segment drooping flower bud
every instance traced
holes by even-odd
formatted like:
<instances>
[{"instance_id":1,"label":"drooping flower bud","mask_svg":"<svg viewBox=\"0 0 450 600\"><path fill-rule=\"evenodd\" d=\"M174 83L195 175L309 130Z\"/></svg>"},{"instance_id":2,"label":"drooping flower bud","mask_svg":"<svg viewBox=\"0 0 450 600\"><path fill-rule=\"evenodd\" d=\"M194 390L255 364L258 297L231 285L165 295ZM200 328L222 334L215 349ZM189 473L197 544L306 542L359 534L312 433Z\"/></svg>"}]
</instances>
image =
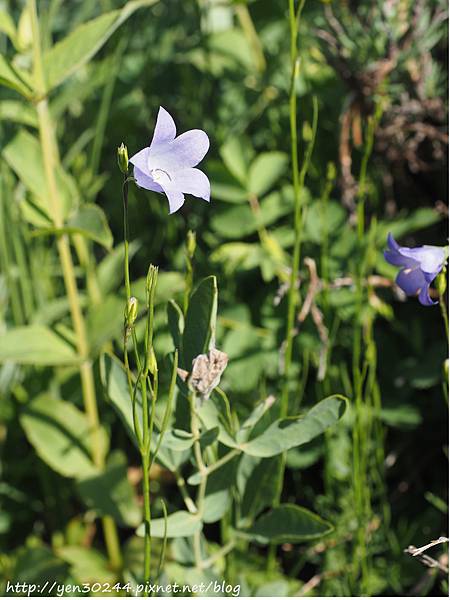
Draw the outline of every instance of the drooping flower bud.
<instances>
[{"instance_id":1,"label":"drooping flower bud","mask_svg":"<svg viewBox=\"0 0 450 600\"><path fill-rule=\"evenodd\" d=\"M123 143L118 147L117 152L117 160L120 171L124 174L128 174L128 153L127 148Z\"/></svg>"}]
</instances>

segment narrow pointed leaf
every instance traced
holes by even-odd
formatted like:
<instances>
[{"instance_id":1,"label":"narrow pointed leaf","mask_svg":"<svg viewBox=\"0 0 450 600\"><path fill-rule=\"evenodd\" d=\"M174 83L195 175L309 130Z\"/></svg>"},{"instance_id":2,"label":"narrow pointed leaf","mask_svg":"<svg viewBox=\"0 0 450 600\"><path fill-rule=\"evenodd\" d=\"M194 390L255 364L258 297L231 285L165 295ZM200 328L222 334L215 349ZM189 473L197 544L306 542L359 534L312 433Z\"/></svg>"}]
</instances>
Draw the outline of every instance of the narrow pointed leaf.
<instances>
[{"instance_id":1,"label":"narrow pointed leaf","mask_svg":"<svg viewBox=\"0 0 450 600\"><path fill-rule=\"evenodd\" d=\"M190 370L194 358L201 354L207 353L211 346L213 346L215 341L215 332L217 313L217 298L218 294L216 278L213 275L202 280L190 298L183 335L183 362L181 366L185 369Z\"/></svg>"},{"instance_id":2,"label":"narrow pointed leaf","mask_svg":"<svg viewBox=\"0 0 450 600\"><path fill-rule=\"evenodd\" d=\"M23 96L27 98L31 96L32 91L27 82L28 80L28 74L14 67L7 62L4 56L0 55L0 84L16 91Z\"/></svg>"}]
</instances>

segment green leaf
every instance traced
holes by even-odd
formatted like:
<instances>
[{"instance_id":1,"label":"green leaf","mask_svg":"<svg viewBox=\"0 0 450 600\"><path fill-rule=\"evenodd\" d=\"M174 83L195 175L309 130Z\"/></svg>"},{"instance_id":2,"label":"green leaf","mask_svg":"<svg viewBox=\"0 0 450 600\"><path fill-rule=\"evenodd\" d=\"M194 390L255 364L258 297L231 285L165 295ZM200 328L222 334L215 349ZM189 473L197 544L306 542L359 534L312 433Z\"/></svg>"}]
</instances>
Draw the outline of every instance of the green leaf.
<instances>
[{"instance_id":1,"label":"green leaf","mask_svg":"<svg viewBox=\"0 0 450 600\"><path fill-rule=\"evenodd\" d=\"M259 228L255 217L247 203L247 204L230 207L223 211L216 213L211 220L211 226L213 230L225 239L240 239L253 233ZM220 252L220 247L218 251Z\"/></svg>"},{"instance_id":2,"label":"green leaf","mask_svg":"<svg viewBox=\"0 0 450 600\"><path fill-rule=\"evenodd\" d=\"M37 128L38 124L37 115L34 106L30 105L21 100L4 100L0 102L0 119L3 121L8 121L31 126Z\"/></svg>"},{"instance_id":3,"label":"green leaf","mask_svg":"<svg viewBox=\"0 0 450 600\"><path fill-rule=\"evenodd\" d=\"M201 421L208 430L212 430L218 428L219 432L217 438L224 445L231 448L237 448L238 444L229 432L229 426L226 422L226 417L216 404L215 399L211 398L206 402L205 401L197 411Z\"/></svg>"},{"instance_id":4,"label":"green leaf","mask_svg":"<svg viewBox=\"0 0 450 600\"><path fill-rule=\"evenodd\" d=\"M305 235L307 239L318 244L322 243L325 235L332 235L336 232L340 232L347 217L347 213L341 204L337 202L330 201L324 206L319 202L314 202L308 209L306 213L305 230Z\"/></svg>"},{"instance_id":5,"label":"green leaf","mask_svg":"<svg viewBox=\"0 0 450 600\"><path fill-rule=\"evenodd\" d=\"M279 179L285 171L288 163L288 157L285 153L279 152L268 152L262 154L257 157L250 167L248 188L250 193L260 196L267 192Z\"/></svg>"},{"instance_id":6,"label":"green leaf","mask_svg":"<svg viewBox=\"0 0 450 600\"><path fill-rule=\"evenodd\" d=\"M102 347L113 339L121 339L123 335L123 325L124 299L115 295L109 295L102 299L101 303L89 306L87 321L87 326L91 351L93 354L101 350Z\"/></svg>"},{"instance_id":7,"label":"green leaf","mask_svg":"<svg viewBox=\"0 0 450 600\"><path fill-rule=\"evenodd\" d=\"M11 576L12 581L25 582L32 584L40 585L42 590L49 581L64 581L68 575L69 566L58 557L53 554L47 546L39 546L37 547L23 547L19 549L17 558Z\"/></svg>"},{"instance_id":8,"label":"green leaf","mask_svg":"<svg viewBox=\"0 0 450 600\"><path fill-rule=\"evenodd\" d=\"M132 410L132 405L129 393L126 373L123 366L120 361L116 358L107 354L100 356L100 377L106 398L110 401L114 409L123 423L131 441L137 446L137 442L134 430ZM165 448L161 447L158 453L157 460L169 469L173 471L175 467L172 455ZM139 390L136 397L138 419L142 428L142 417L141 398ZM155 433L152 443L153 448L157 442L157 436Z\"/></svg>"},{"instance_id":9,"label":"green leaf","mask_svg":"<svg viewBox=\"0 0 450 600\"><path fill-rule=\"evenodd\" d=\"M20 421L29 441L35 449L40 458L56 471L64 476L78 478L99 473L92 460L92 436L89 424L85 415L74 406L68 402L57 399L47 394L41 394L25 407L20 416ZM108 443L105 431L101 429L98 438L101 444L101 454L106 455Z\"/></svg>"},{"instance_id":10,"label":"green leaf","mask_svg":"<svg viewBox=\"0 0 450 600\"><path fill-rule=\"evenodd\" d=\"M408 403L404 403L393 406L386 406L382 408L380 416L383 422L384 422L391 427L408 428L413 428L418 426L423 420L420 410L415 406Z\"/></svg>"},{"instance_id":11,"label":"green leaf","mask_svg":"<svg viewBox=\"0 0 450 600\"><path fill-rule=\"evenodd\" d=\"M251 413L242 425L237 435L237 438L239 442L247 441L250 436L252 431L255 426L271 407L276 399L272 396L270 396L263 401L257 404Z\"/></svg>"},{"instance_id":12,"label":"green leaf","mask_svg":"<svg viewBox=\"0 0 450 600\"><path fill-rule=\"evenodd\" d=\"M58 556L71 566L71 575L75 578L77 582L93 584L97 583L101 584L108 583L112 586L116 581L116 575L110 568L107 560L105 556L95 549L78 546L64 546L56 550Z\"/></svg>"},{"instance_id":13,"label":"green leaf","mask_svg":"<svg viewBox=\"0 0 450 600\"><path fill-rule=\"evenodd\" d=\"M125 21L140 7L153 5L158 0L136 0L131 2L127 2L122 9L106 13L79 26L72 32L46 52L44 56L44 69L46 74L48 91L60 84L87 62L96 54L121 24Z\"/></svg>"},{"instance_id":14,"label":"green leaf","mask_svg":"<svg viewBox=\"0 0 450 600\"><path fill-rule=\"evenodd\" d=\"M172 538L189 537L202 529L202 523L197 516L185 511L178 511L168 516L167 521L167 538ZM162 518L151 520L151 533L152 537L160 538L164 538L165 520ZM136 532L137 535L143 537L145 532L144 524L141 524Z\"/></svg>"},{"instance_id":15,"label":"green leaf","mask_svg":"<svg viewBox=\"0 0 450 600\"><path fill-rule=\"evenodd\" d=\"M169 300L167 307L167 318L169 330L170 331L175 349L181 349L182 336L184 328L184 316L182 310L174 300Z\"/></svg>"},{"instance_id":16,"label":"green leaf","mask_svg":"<svg viewBox=\"0 0 450 600\"><path fill-rule=\"evenodd\" d=\"M380 246L385 246L388 233L391 232L400 244L403 235L412 233L416 231L430 226L442 220L443 216L435 209L425 207L421 207L413 211L409 214L402 214L396 219L390 222L380 222L377 228L377 241Z\"/></svg>"},{"instance_id":17,"label":"green leaf","mask_svg":"<svg viewBox=\"0 0 450 600\"><path fill-rule=\"evenodd\" d=\"M238 472L238 487L241 498L241 519L251 521L265 508L271 506L273 501L277 498L278 492L278 480L281 467L281 463L279 457L273 457L265 459L244 455L239 463ZM259 493L254 493L256 488Z\"/></svg>"},{"instance_id":18,"label":"green leaf","mask_svg":"<svg viewBox=\"0 0 450 600\"><path fill-rule=\"evenodd\" d=\"M337 422L345 412L346 400L343 396L333 395L321 401L310 410L302 417L296 417L277 420L271 425L259 436L239 446L245 453L253 456L268 457L277 455L291 448L305 444L322 433Z\"/></svg>"},{"instance_id":19,"label":"green leaf","mask_svg":"<svg viewBox=\"0 0 450 600\"><path fill-rule=\"evenodd\" d=\"M100 357L100 376L106 397L112 404L118 415L122 421L130 438L137 445L134 429L131 401L128 388L127 377L123 366L116 357L105 354ZM140 400L140 394L137 394L137 398L139 422L142 423L142 414Z\"/></svg>"},{"instance_id":20,"label":"green leaf","mask_svg":"<svg viewBox=\"0 0 450 600\"><path fill-rule=\"evenodd\" d=\"M0 32L2 32L8 36L10 40L14 43L16 38L17 33L16 28L14 21L9 13L5 9L0 9Z\"/></svg>"},{"instance_id":21,"label":"green leaf","mask_svg":"<svg viewBox=\"0 0 450 600\"><path fill-rule=\"evenodd\" d=\"M248 152L246 155L244 144L237 138L233 137L228 139L226 143L220 148L220 154L226 166L232 175L242 184L246 187L247 183L249 166L248 159Z\"/></svg>"},{"instance_id":22,"label":"green leaf","mask_svg":"<svg viewBox=\"0 0 450 600\"><path fill-rule=\"evenodd\" d=\"M254 214L247 202L245 205L229 207L218 213L212 218L211 223L214 230L226 239L239 239L257 232L260 228L272 225L285 215L292 213L293 207L293 194L291 186L286 186L280 191L273 192L260 201L260 210ZM304 202L309 198L309 193L304 189L301 195Z\"/></svg>"},{"instance_id":23,"label":"green leaf","mask_svg":"<svg viewBox=\"0 0 450 600\"><path fill-rule=\"evenodd\" d=\"M0 84L16 91L26 98L30 98L32 91L31 87L29 84L29 77L26 72L11 65L7 62L3 55L0 54Z\"/></svg>"},{"instance_id":24,"label":"green leaf","mask_svg":"<svg viewBox=\"0 0 450 600\"><path fill-rule=\"evenodd\" d=\"M279 544L289 542L296 543L319 538L329 533L333 530L333 526L322 518L308 510L299 506L292 504L282 504L259 518L252 527L240 532L246 537L256 541L262 544L274 543Z\"/></svg>"},{"instance_id":25,"label":"green leaf","mask_svg":"<svg viewBox=\"0 0 450 600\"><path fill-rule=\"evenodd\" d=\"M247 203L248 192L230 173L224 166L223 163L211 160L208 164L208 175L211 181L211 190L212 196L216 199L235 204Z\"/></svg>"},{"instance_id":26,"label":"green leaf","mask_svg":"<svg viewBox=\"0 0 450 600\"><path fill-rule=\"evenodd\" d=\"M94 204L87 204L80 207L76 214L70 217L67 223L67 228L73 233L79 233L84 236L95 241L110 250L113 243L113 237L104 211L98 206Z\"/></svg>"},{"instance_id":27,"label":"green leaf","mask_svg":"<svg viewBox=\"0 0 450 600\"><path fill-rule=\"evenodd\" d=\"M253 244L238 242L223 244L214 251L211 256L211 261L222 263L226 274L230 275L237 270L250 270L258 267L260 263L262 255L262 251L259 244Z\"/></svg>"},{"instance_id":28,"label":"green leaf","mask_svg":"<svg viewBox=\"0 0 450 600\"><path fill-rule=\"evenodd\" d=\"M51 330L41 325L29 325L31 326L19 327L8 330L0 336L1 341L0 346L0 363L7 361L11 361L21 364L31 364L35 366L47 366L72 365L79 362L78 356L69 344Z\"/></svg>"},{"instance_id":29,"label":"green leaf","mask_svg":"<svg viewBox=\"0 0 450 600\"><path fill-rule=\"evenodd\" d=\"M205 499L204 503L203 520L206 523L213 523L219 521L226 513L232 501L233 487L236 477L236 473L239 457L236 457L209 475L207 482Z\"/></svg>"},{"instance_id":30,"label":"green leaf","mask_svg":"<svg viewBox=\"0 0 450 600\"><path fill-rule=\"evenodd\" d=\"M116 522L125 526L137 527L142 519L142 512L139 506L132 486L127 477L127 459L124 453L118 450L111 454L106 465L104 472L94 476L82 479L77 482L78 491L88 507L96 511L99 516L110 515Z\"/></svg>"},{"instance_id":31,"label":"green leaf","mask_svg":"<svg viewBox=\"0 0 450 600\"><path fill-rule=\"evenodd\" d=\"M185 286L184 278L182 274L178 272L173 271L171 272L160 272L158 276L158 283L155 296L155 304L164 303L169 301L176 294L183 291ZM146 301L146 277L143 277L138 280L133 282L132 288L133 294L144 305Z\"/></svg>"},{"instance_id":32,"label":"green leaf","mask_svg":"<svg viewBox=\"0 0 450 600\"><path fill-rule=\"evenodd\" d=\"M124 248L124 244L122 243L114 247L114 249L99 263L97 270L97 275L100 287L104 295L106 295L120 285L123 279ZM136 241L132 241L129 245L129 260L130 262L140 246L140 243Z\"/></svg>"},{"instance_id":33,"label":"green leaf","mask_svg":"<svg viewBox=\"0 0 450 600\"><path fill-rule=\"evenodd\" d=\"M162 447L168 448L174 451L181 452L187 450L193 446L194 440L192 433L179 429L168 429L165 433L162 442Z\"/></svg>"},{"instance_id":34,"label":"green leaf","mask_svg":"<svg viewBox=\"0 0 450 600\"><path fill-rule=\"evenodd\" d=\"M181 367L190 370L193 359L199 355L207 352L215 344L215 332L217 312L217 300L218 294L216 276L210 276L202 280L190 298L183 335L183 346L182 351L183 359Z\"/></svg>"},{"instance_id":35,"label":"green leaf","mask_svg":"<svg viewBox=\"0 0 450 600\"><path fill-rule=\"evenodd\" d=\"M66 224L62 228L48 227L44 227L39 230L36 235L60 234L64 233L71 234L79 234L100 244L110 250L114 241L104 212L99 206L92 204L87 204L80 207L76 213L68 219Z\"/></svg>"},{"instance_id":36,"label":"green leaf","mask_svg":"<svg viewBox=\"0 0 450 600\"><path fill-rule=\"evenodd\" d=\"M50 224L54 221L52 217L54 211L49 200L49 195L40 143L36 138L25 130L20 130L3 150L3 155L6 161L30 192L34 194L37 207L44 215ZM71 178L61 168L56 171L56 177L61 203L60 209L63 216L67 216L76 201L77 191Z\"/></svg>"}]
</instances>

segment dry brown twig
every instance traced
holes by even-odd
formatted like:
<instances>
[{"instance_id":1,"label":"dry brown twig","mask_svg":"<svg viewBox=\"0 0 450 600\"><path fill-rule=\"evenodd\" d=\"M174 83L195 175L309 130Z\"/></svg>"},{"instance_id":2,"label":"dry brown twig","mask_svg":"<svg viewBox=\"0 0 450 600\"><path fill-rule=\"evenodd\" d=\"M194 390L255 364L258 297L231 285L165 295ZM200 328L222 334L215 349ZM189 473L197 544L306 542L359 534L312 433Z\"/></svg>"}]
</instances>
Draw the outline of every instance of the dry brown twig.
<instances>
[{"instance_id":1,"label":"dry brown twig","mask_svg":"<svg viewBox=\"0 0 450 600\"><path fill-rule=\"evenodd\" d=\"M449 573L448 567L441 561L435 559L424 553L428 549L443 543L448 543L450 540L446 537L442 536L435 540L423 546L418 548L413 545L408 546L408 548L404 550L405 553L410 555L418 559L421 563L430 568L436 568L445 574Z\"/></svg>"}]
</instances>

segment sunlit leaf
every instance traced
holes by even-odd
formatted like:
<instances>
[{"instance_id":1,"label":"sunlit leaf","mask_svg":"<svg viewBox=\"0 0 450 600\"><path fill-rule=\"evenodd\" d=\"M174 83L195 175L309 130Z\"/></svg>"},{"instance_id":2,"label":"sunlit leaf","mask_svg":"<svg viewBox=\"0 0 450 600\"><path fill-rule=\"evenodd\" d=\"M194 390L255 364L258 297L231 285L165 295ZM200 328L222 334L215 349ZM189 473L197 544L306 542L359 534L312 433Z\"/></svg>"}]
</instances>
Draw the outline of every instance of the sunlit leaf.
<instances>
[{"instance_id":1,"label":"sunlit leaf","mask_svg":"<svg viewBox=\"0 0 450 600\"><path fill-rule=\"evenodd\" d=\"M202 523L197 516L185 511L178 511L168 516L167 521L167 538L173 538L188 537L201 530L202 528ZM152 537L160 538L164 537L165 526L165 522L163 518L160 518L151 520L151 533ZM144 536L144 524L141 524L135 533L140 536Z\"/></svg>"},{"instance_id":2,"label":"sunlit leaf","mask_svg":"<svg viewBox=\"0 0 450 600\"><path fill-rule=\"evenodd\" d=\"M48 89L52 89L61 83L92 58L106 42L121 24L125 22L137 9L155 4L158 0L136 0L126 3L122 9L106 13L79 26L44 54L44 66L46 74Z\"/></svg>"},{"instance_id":3,"label":"sunlit leaf","mask_svg":"<svg viewBox=\"0 0 450 600\"><path fill-rule=\"evenodd\" d=\"M22 364L29 364L38 366L52 366L76 364L79 360L77 355L73 348L64 340L50 329L38 324L10 329L0 335L0 362L13 361Z\"/></svg>"},{"instance_id":4,"label":"sunlit leaf","mask_svg":"<svg viewBox=\"0 0 450 600\"><path fill-rule=\"evenodd\" d=\"M24 407L19 417L28 439L41 459L59 473L65 476L78 478L96 474L99 470L94 464L92 457L92 447L94 435L85 414L70 403L53 397L48 394L42 394ZM100 443L100 453L106 455L108 441L105 433L101 428L95 437Z\"/></svg>"}]
</instances>

